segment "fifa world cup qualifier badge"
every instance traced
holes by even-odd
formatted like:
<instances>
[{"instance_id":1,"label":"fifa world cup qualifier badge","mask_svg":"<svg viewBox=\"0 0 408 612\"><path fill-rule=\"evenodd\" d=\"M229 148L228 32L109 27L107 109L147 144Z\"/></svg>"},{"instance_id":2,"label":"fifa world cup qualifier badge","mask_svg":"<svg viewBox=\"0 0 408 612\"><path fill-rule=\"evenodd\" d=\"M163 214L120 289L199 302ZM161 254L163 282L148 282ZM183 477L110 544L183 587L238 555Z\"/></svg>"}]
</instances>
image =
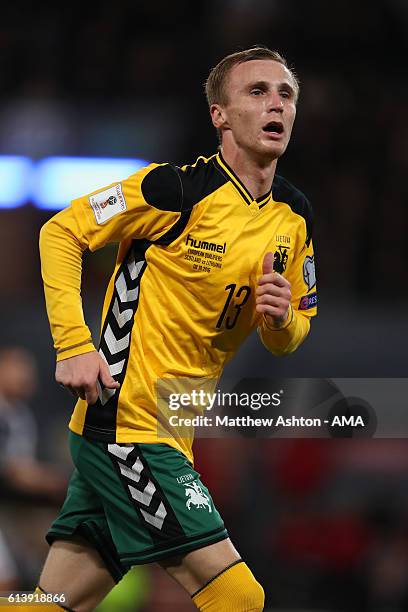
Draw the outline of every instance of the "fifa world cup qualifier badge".
<instances>
[{"instance_id":1,"label":"fifa world cup qualifier badge","mask_svg":"<svg viewBox=\"0 0 408 612\"><path fill-rule=\"evenodd\" d=\"M102 224L114 216L126 210L127 208L125 198L122 191L122 185L119 183L114 186L97 193L89 196L89 201L97 223Z\"/></svg>"}]
</instances>

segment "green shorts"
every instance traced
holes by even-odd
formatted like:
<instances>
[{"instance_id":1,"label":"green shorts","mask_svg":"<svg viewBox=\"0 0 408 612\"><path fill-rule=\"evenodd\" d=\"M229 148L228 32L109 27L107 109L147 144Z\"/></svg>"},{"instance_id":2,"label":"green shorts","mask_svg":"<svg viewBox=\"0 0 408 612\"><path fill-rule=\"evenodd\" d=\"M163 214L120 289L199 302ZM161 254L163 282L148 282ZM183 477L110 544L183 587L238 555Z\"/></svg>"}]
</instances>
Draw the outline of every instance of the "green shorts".
<instances>
[{"instance_id":1,"label":"green shorts","mask_svg":"<svg viewBox=\"0 0 408 612\"><path fill-rule=\"evenodd\" d=\"M76 534L85 538L97 549L114 579L117 583L132 565L148 563L186 553L220 541L228 537L222 518L216 509L207 489L200 480L200 475L182 453L165 444L111 444L89 440L70 431L70 447L75 469L69 484L67 496L59 514L46 536L49 544L58 539L69 539Z\"/></svg>"}]
</instances>

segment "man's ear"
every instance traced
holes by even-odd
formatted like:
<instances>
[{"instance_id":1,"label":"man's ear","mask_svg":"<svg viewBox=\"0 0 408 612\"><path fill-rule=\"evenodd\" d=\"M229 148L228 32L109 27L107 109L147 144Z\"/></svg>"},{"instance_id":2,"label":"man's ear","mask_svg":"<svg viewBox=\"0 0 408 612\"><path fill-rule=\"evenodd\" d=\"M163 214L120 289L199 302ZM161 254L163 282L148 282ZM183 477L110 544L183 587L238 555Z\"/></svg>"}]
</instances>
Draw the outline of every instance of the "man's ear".
<instances>
[{"instance_id":1,"label":"man's ear","mask_svg":"<svg viewBox=\"0 0 408 612\"><path fill-rule=\"evenodd\" d=\"M216 104L212 104L210 108L210 113L213 125L217 129L224 127L226 127L227 121L225 111L220 105Z\"/></svg>"}]
</instances>

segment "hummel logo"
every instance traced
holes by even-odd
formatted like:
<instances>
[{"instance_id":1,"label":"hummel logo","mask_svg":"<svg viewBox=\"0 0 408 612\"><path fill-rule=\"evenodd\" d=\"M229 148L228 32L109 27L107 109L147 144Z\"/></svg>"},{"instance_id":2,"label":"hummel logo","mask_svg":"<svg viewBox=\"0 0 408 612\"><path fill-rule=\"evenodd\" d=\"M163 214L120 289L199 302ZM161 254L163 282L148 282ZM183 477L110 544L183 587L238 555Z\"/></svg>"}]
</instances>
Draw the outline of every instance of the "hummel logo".
<instances>
[{"instance_id":1,"label":"hummel logo","mask_svg":"<svg viewBox=\"0 0 408 612\"><path fill-rule=\"evenodd\" d=\"M219 244L202 240L195 239L188 234L186 240L186 244L191 246L195 248L209 251L213 251L221 253L226 253L226 243L222 244Z\"/></svg>"}]
</instances>

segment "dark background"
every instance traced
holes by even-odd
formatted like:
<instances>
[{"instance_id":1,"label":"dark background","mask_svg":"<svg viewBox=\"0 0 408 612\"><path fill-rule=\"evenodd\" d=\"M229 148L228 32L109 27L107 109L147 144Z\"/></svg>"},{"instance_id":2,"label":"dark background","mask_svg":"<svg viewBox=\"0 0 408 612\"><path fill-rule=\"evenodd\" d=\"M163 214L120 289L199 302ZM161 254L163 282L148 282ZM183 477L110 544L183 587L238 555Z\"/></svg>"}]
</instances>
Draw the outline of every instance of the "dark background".
<instances>
[{"instance_id":1,"label":"dark background","mask_svg":"<svg viewBox=\"0 0 408 612\"><path fill-rule=\"evenodd\" d=\"M309 196L316 214L315 241L319 295L319 314L304 345L292 356L277 359L267 353L255 336L247 341L225 374L237 380L242 376L339 377L406 377L407 299L406 267L408 138L408 83L406 67L408 31L408 3L404 0L368 2L251 0L166 3L156 2L101 2L97 4L73 3L45 8L37 3L16 1L3 8L0 29L0 154L20 154L36 159L51 155L138 157L157 162L193 163L198 155L210 155L217 149L216 135L209 118L202 86L210 70L225 54L259 43L280 51L300 76L301 93L292 141L277 170ZM408 447L404 440L260 440L198 441L197 460L231 531L231 536L267 590L269 607L276 609L397 611L408 609L407 497L405 490ZM40 387L31 404L42 434L39 456L68 467L64 435L72 401L53 383L54 355L44 307L37 246L39 228L52 215L29 204L0 214L0 345L18 344L31 350L38 362ZM97 334L99 310L114 256L114 247L85 258L84 302L89 324ZM31 572L24 571L22 581L26 589Z\"/></svg>"}]
</instances>

